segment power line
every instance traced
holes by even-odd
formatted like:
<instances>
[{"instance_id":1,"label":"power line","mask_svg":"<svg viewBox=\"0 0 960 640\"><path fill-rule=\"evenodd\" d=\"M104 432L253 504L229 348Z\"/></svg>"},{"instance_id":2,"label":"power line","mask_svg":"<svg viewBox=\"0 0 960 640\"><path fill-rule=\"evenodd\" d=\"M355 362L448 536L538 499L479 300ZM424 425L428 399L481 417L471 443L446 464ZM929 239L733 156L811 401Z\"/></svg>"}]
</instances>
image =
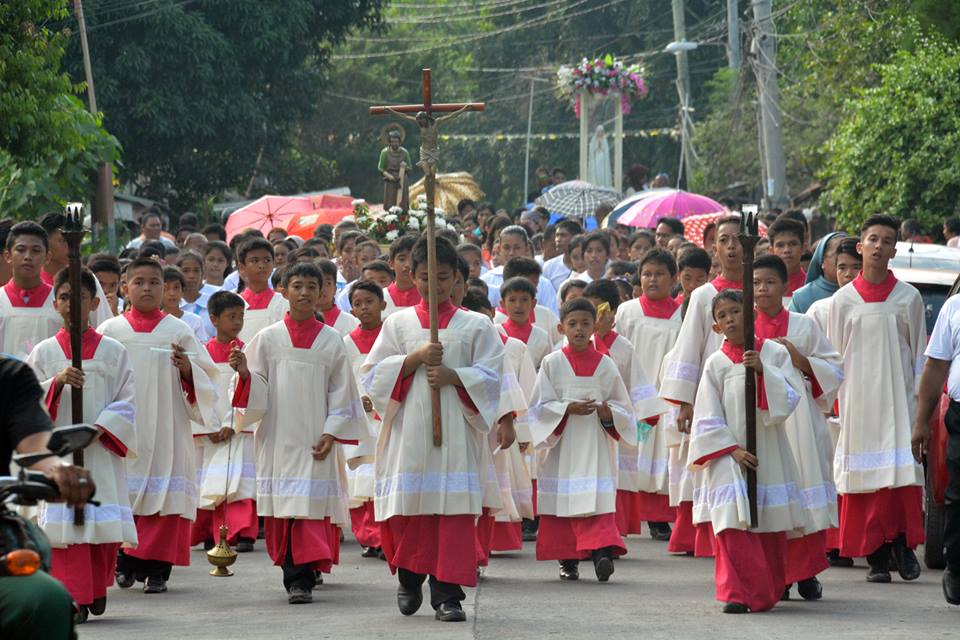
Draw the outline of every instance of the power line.
<instances>
[{"instance_id":1,"label":"power line","mask_svg":"<svg viewBox=\"0 0 960 640\"><path fill-rule=\"evenodd\" d=\"M540 4L526 7L515 7L492 13L484 13L486 9L475 11L459 11L422 16L408 17L391 17L388 22L394 24L411 24L416 25L433 24L467 20L487 19L526 12L549 7L554 7L568 2L568 0L549 0ZM524 2L529 0L520 0Z\"/></svg>"}]
</instances>

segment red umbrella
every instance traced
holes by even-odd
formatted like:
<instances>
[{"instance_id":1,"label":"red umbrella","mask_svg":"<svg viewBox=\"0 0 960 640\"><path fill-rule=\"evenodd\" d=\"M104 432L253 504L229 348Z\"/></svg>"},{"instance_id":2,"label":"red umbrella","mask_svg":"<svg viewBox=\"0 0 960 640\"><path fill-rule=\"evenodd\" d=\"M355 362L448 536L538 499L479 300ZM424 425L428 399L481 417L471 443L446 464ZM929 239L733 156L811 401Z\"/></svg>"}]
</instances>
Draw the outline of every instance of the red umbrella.
<instances>
[{"instance_id":1,"label":"red umbrella","mask_svg":"<svg viewBox=\"0 0 960 640\"><path fill-rule=\"evenodd\" d=\"M617 221L618 223L637 227L654 228L661 218L668 217L673 217L681 220L690 216L709 214L723 214L728 211L723 205L705 196L683 191L674 191L647 198L641 198L621 213Z\"/></svg>"},{"instance_id":2,"label":"red umbrella","mask_svg":"<svg viewBox=\"0 0 960 640\"><path fill-rule=\"evenodd\" d=\"M289 220L286 227L288 234L298 236L306 240L312 238L317 227L323 224L329 224L334 225L347 216L353 215L354 211L351 205L345 208L329 208L319 209L306 213L296 215Z\"/></svg>"},{"instance_id":3,"label":"red umbrella","mask_svg":"<svg viewBox=\"0 0 960 640\"><path fill-rule=\"evenodd\" d=\"M257 229L266 236L272 228L286 228L287 224L292 217L298 214L311 212L315 208L310 198L267 195L231 213L226 224L228 241L235 235L244 230L252 228Z\"/></svg>"},{"instance_id":4,"label":"red umbrella","mask_svg":"<svg viewBox=\"0 0 960 640\"><path fill-rule=\"evenodd\" d=\"M687 217L682 220L684 227L684 237L688 240L702 247L704 246L703 239L703 233L707 226L726 216L731 215L729 212L724 211L722 212L691 216ZM763 222L759 222L759 235L763 237L767 236L767 227Z\"/></svg>"}]
</instances>

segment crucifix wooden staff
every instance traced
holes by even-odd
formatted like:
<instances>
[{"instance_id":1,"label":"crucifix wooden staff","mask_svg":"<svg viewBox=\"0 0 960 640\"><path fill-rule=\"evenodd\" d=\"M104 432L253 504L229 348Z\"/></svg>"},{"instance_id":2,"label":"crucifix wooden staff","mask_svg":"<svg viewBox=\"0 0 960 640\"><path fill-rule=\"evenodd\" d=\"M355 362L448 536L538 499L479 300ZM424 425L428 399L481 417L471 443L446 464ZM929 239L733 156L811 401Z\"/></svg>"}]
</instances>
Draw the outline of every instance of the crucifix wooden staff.
<instances>
[{"instance_id":1,"label":"crucifix wooden staff","mask_svg":"<svg viewBox=\"0 0 960 640\"><path fill-rule=\"evenodd\" d=\"M755 349L754 303L753 280L753 265L756 245L759 240L757 214L744 212L740 221L739 240L742 246L743 320L744 342L744 351L751 351ZM757 377L755 372L748 371L745 377L745 406L747 450L755 457L757 452L756 422L757 414ZM747 468L747 490L750 510L751 528L758 527L757 477L756 470Z\"/></svg>"},{"instance_id":2,"label":"crucifix wooden staff","mask_svg":"<svg viewBox=\"0 0 960 640\"><path fill-rule=\"evenodd\" d=\"M422 69L422 104L389 106L373 106L368 109L371 115L391 114L417 123L421 138L419 167L425 172L424 186L426 199L428 263L428 298L430 325L430 339L432 343L439 343L439 332L437 314L437 275L435 225L435 195L437 168L439 162L438 125L468 111L485 111L485 103L434 104L432 100L431 69ZM442 443L440 389L431 389L433 442L438 448ZM445 117L434 117L433 113L446 113Z\"/></svg>"},{"instance_id":3,"label":"crucifix wooden staff","mask_svg":"<svg viewBox=\"0 0 960 640\"><path fill-rule=\"evenodd\" d=\"M61 232L68 246L68 261L70 292L70 339L72 367L82 371L82 297L80 245L83 237L82 214L83 204L69 203L66 208L66 222ZM77 424L84 423L83 406L83 389L71 388L72 409L72 423ZM74 524L81 527L84 523L84 506L77 506L74 513ZM76 466L84 466L83 449L79 449L73 453L73 461Z\"/></svg>"}]
</instances>

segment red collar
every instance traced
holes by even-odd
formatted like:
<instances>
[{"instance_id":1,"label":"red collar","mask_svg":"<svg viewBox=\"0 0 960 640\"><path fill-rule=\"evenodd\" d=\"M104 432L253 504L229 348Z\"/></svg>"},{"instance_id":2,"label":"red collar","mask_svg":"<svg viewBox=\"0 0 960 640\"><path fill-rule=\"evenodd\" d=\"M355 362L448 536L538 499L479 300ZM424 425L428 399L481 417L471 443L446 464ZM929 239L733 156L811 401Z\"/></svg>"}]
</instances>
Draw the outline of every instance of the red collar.
<instances>
[{"instance_id":1,"label":"red collar","mask_svg":"<svg viewBox=\"0 0 960 640\"><path fill-rule=\"evenodd\" d=\"M48 285L52 286L54 282L55 275L48 273L45 269L41 269L40 276L42 282Z\"/></svg>"},{"instance_id":2,"label":"red collar","mask_svg":"<svg viewBox=\"0 0 960 640\"><path fill-rule=\"evenodd\" d=\"M508 336L519 340L525 344L528 342L533 329L533 324L528 322L526 325L521 325L515 322L509 317L502 325Z\"/></svg>"},{"instance_id":3,"label":"red collar","mask_svg":"<svg viewBox=\"0 0 960 640\"><path fill-rule=\"evenodd\" d=\"M792 296L794 292L806 284L806 272L802 269L797 273L788 277L787 286L787 296Z\"/></svg>"},{"instance_id":4,"label":"red collar","mask_svg":"<svg viewBox=\"0 0 960 640\"><path fill-rule=\"evenodd\" d=\"M449 299L438 304L438 329L446 329L449 323L457 311L457 307L455 307ZM427 329L430 327L429 314L429 306L427 301L421 299L414 308L421 324L422 328Z\"/></svg>"},{"instance_id":5,"label":"red collar","mask_svg":"<svg viewBox=\"0 0 960 640\"><path fill-rule=\"evenodd\" d=\"M92 328L88 327L81 336L81 360L88 360L93 359L99 344L103 336ZM65 328L61 328L54 337L61 347L67 359L72 359L72 351L70 341L71 337L69 331Z\"/></svg>"},{"instance_id":6,"label":"red collar","mask_svg":"<svg viewBox=\"0 0 960 640\"><path fill-rule=\"evenodd\" d=\"M206 343L206 348L213 361L219 364L226 363L229 359L230 354L234 346L241 349L244 347L244 343L238 338L226 343L221 342L215 337Z\"/></svg>"},{"instance_id":7,"label":"red collar","mask_svg":"<svg viewBox=\"0 0 960 640\"><path fill-rule=\"evenodd\" d=\"M243 290L240 295L248 305L248 310L262 310L267 308L272 300L275 292L269 287L258 293L255 293L249 288Z\"/></svg>"},{"instance_id":8,"label":"red collar","mask_svg":"<svg viewBox=\"0 0 960 640\"><path fill-rule=\"evenodd\" d=\"M167 314L158 309L148 313L143 313L132 307L124 316L135 332L140 333L151 333Z\"/></svg>"},{"instance_id":9,"label":"red collar","mask_svg":"<svg viewBox=\"0 0 960 640\"><path fill-rule=\"evenodd\" d=\"M421 295L415 286L405 290L400 290L395 282L388 285L387 289L393 302L396 307L407 307L416 305L422 301Z\"/></svg>"},{"instance_id":10,"label":"red collar","mask_svg":"<svg viewBox=\"0 0 960 640\"><path fill-rule=\"evenodd\" d=\"M284 321L294 347L302 349L309 349L313 344L324 325L321 321L312 316L302 321L293 321L290 316L288 311L284 316Z\"/></svg>"},{"instance_id":11,"label":"red collar","mask_svg":"<svg viewBox=\"0 0 960 640\"><path fill-rule=\"evenodd\" d=\"M603 356L591 343L584 351L575 352L569 344L564 346L561 350L573 369L575 375L579 377L589 377L593 376Z\"/></svg>"},{"instance_id":12,"label":"red collar","mask_svg":"<svg viewBox=\"0 0 960 640\"><path fill-rule=\"evenodd\" d=\"M780 338L788 336L788 332L790 313L786 308L782 308L780 312L774 316L770 316L758 309L755 316L755 330L757 338L766 339Z\"/></svg>"},{"instance_id":13,"label":"red collar","mask_svg":"<svg viewBox=\"0 0 960 640\"><path fill-rule=\"evenodd\" d=\"M646 295L642 295L639 299L644 315L648 317L663 319L669 319L673 316L680 304L677 300L673 299L668 296L658 300L651 300Z\"/></svg>"},{"instance_id":14,"label":"red collar","mask_svg":"<svg viewBox=\"0 0 960 640\"><path fill-rule=\"evenodd\" d=\"M892 271L888 270L887 275L884 281L878 284L874 284L864 279L862 272L856 277L852 283L854 287L866 303L875 303L885 301L896 285L898 281Z\"/></svg>"},{"instance_id":15,"label":"red collar","mask_svg":"<svg viewBox=\"0 0 960 640\"><path fill-rule=\"evenodd\" d=\"M38 308L43 306L52 290L51 286L43 281L36 287L29 289L20 289L15 283L13 278L4 285L4 289L13 307L24 308Z\"/></svg>"},{"instance_id":16,"label":"red collar","mask_svg":"<svg viewBox=\"0 0 960 640\"><path fill-rule=\"evenodd\" d=\"M341 310L334 304L331 308L325 311L321 312L323 316L324 323L331 327L333 327L341 313Z\"/></svg>"},{"instance_id":17,"label":"red collar","mask_svg":"<svg viewBox=\"0 0 960 640\"><path fill-rule=\"evenodd\" d=\"M610 349L617 338L618 334L612 330L602 337L594 334L594 344L597 351L603 355L609 355Z\"/></svg>"},{"instance_id":18,"label":"red collar","mask_svg":"<svg viewBox=\"0 0 960 640\"><path fill-rule=\"evenodd\" d=\"M368 354L380 333L382 328L382 324L373 329L364 329L359 326L349 334L361 354Z\"/></svg>"},{"instance_id":19,"label":"red collar","mask_svg":"<svg viewBox=\"0 0 960 640\"><path fill-rule=\"evenodd\" d=\"M677 303L678 307L682 305L684 300L684 292L681 290L673 300Z\"/></svg>"},{"instance_id":20,"label":"red collar","mask_svg":"<svg viewBox=\"0 0 960 640\"><path fill-rule=\"evenodd\" d=\"M734 281L726 279L720 274L711 283L716 289L719 292L729 289L742 290L742 281Z\"/></svg>"}]
</instances>

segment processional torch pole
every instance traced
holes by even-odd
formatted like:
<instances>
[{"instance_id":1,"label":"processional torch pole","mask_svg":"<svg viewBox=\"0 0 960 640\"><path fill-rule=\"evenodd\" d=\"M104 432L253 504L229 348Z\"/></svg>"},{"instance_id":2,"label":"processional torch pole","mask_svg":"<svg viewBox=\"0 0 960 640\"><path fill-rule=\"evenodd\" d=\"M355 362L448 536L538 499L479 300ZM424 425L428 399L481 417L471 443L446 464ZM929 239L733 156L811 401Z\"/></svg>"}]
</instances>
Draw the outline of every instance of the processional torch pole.
<instances>
[{"instance_id":1,"label":"processional torch pole","mask_svg":"<svg viewBox=\"0 0 960 640\"><path fill-rule=\"evenodd\" d=\"M82 222L83 205L79 203L69 203L66 207L66 222L61 232L68 246L68 261L70 292L70 340L72 367L82 371L82 296L80 247L84 232ZM71 388L72 412L71 418L74 424L84 423L83 398L83 389ZM76 506L74 513L74 524L78 526L84 525L84 506ZM84 462L83 450L79 449L72 454L74 465L83 467Z\"/></svg>"},{"instance_id":2,"label":"processional torch pole","mask_svg":"<svg viewBox=\"0 0 960 640\"><path fill-rule=\"evenodd\" d=\"M743 290L743 313L744 351L755 350L754 298L753 283L753 265L756 245L759 240L757 213L741 213L739 240L742 246L743 272L742 276ZM755 457L757 452L756 434L757 402L757 377L754 372L748 371L745 377L745 387L744 392L745 404L747 450ZM747 468L747 488L750 511L751 528L756 528L758 524L757 479L756 470Z\"/></svg>"}]
</instances>

